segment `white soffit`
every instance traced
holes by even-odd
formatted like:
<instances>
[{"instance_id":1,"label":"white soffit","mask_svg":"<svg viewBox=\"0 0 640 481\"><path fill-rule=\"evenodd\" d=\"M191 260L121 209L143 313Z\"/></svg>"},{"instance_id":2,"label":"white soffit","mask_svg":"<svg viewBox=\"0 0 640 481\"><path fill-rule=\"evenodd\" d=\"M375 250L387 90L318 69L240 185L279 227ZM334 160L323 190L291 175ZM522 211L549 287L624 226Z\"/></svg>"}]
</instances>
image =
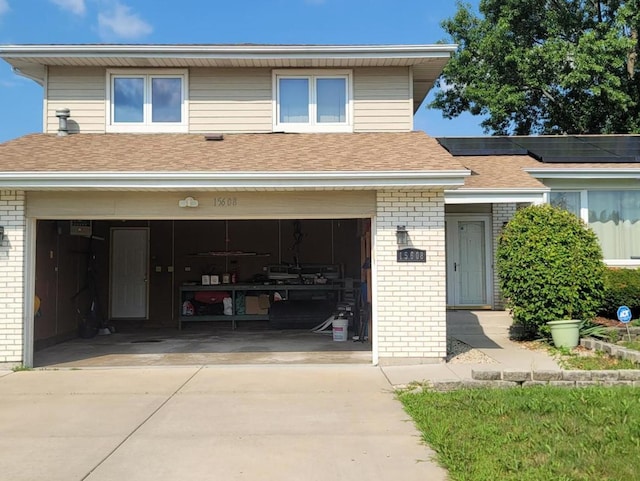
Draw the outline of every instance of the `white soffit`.
<instances>
[{"instance_id":1,"label":"white soffit","mask_svg":"<svg viewBox=\"0 0 640 481\"><path fill-rule=\"evenodd\" d=\"M435 44L431 45L359 45L347 46L293 45L289 46L267 45L8 45L0 46L0 57L20 70L36 65L126 67L268 67L276 68L299 67L360 67L417 66L417 72L423 75L431 76L440 70L456 50L456 45Z\"/></svg>"},{"instance_id":2,"label":"white soffit","mask_svg":"<svg viewBox=\"0 0 640 481\"><path fill-rule=\"evenodd\" d=\"M415 101L419 104L440 74L444 66L456 50L458 45L444 44L404 45L88 45L0 45L0 56L11 65L17 73L43 84L46 66L55 66L143 68L235 67L252 68L353 68L376 67L412 67L413 73Z\"/></svg>"}]
</instances>

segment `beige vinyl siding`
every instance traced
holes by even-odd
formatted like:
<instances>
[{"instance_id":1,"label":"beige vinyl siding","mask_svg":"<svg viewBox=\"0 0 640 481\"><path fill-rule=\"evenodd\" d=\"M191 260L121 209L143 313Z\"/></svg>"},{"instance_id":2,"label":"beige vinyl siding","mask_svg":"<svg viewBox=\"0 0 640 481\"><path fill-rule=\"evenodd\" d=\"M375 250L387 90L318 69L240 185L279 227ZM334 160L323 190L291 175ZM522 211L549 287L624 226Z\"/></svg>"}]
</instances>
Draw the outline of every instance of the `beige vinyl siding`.
<instances>
[{"instance_id":1,"label":"beige vinyl siding","mask_svg":"<svg viewBox=\"0 0 640 481\"><path fill-rule=\"evenodd\" d=\"M272 78L270 69L230 69L194 68L190 71L190 87L189 116L191 133L221 132L250 133L271 132L273 111L272 100Z\"/></svg>"},{"instance_id":2,"label":"beige vinyl siding","mask_svg":"<svg viewBox=\"0 0 640 481\"><path fill-rule=\"evenodd\" d=\"M363 68L354 70L354 132L404 132L413 130L413 116L409 68Z\"/></svg>"},{"instance_id":3,"label":"beige vinyl siding","mask_svg":"<svg viewBox=\"0 0 640 481\"><path fill-rule=\"evenodd\" d=\"M232 133L258 133L273 131L272 70L267 68L190 68L189 73L189 132L194 133L227 132ZM404 67L390 68L357 68L353 70L354 118L354 132L404 132L413 130L413 116L409 69ZM69 108L71 112L69 126L71 133L105 133L106 70L98 67L50 67L48 74L45 132L54 133L58 131L58 120L55 115L56 109Z\"/></svg>"},{"instance_id":4,"label":"beige vinyl siding","mask_svg":"<svg viewBox=\"0 0 640 481\"><path fill-rule=\"evenodd\" d=\"M69 130L73 133L105 133L105 125L106 71L102 68L72 67L49 67L47 88L45 133L54 133L58 131L58 120L54 113L58 108L70 108Z\"/></svg>"}]
</instances>

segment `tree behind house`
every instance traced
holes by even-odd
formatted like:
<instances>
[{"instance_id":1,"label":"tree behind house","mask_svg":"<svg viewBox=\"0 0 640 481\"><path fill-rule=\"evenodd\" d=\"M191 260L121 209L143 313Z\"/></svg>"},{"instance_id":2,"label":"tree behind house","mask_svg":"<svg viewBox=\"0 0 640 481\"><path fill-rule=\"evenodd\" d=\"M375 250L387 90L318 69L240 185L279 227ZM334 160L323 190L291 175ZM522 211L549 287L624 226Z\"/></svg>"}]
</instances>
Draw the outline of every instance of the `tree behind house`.
<instances>
[{"instance_id":1,"label":"tree behind house","mask_svg":"<svg viewBox=\"0 0 640 481\"><path fill-rule=\"evenodd\" d=\"M459 50L445 68L438 82L440 89L430 107L441 109L445 118L453 118L464 112L488 116L481 124L487 132L501 135L627 133L640 133L640 75L638 71L638 29L640 25L640 0L481 0L479 6L481 15L477 16L467 4L459 3L455 16L442 22L443 28L459 46Z\"/></svg>"}]
</instances>

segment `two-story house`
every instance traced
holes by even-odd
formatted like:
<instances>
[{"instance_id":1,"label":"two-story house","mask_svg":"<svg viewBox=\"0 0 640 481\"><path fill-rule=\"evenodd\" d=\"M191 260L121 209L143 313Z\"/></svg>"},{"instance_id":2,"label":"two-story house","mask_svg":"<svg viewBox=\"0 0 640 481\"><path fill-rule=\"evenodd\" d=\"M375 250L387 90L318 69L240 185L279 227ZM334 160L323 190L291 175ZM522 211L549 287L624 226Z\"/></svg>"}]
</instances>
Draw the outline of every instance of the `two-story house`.
<instances>
[{"instance_id":1,"label":"two-story house","mask_svg":"<svg viewBox=\"0 0 640 481\"><path fill-rule=\"evenodd\" d=\"M640 266L640 136L589 136L454 138L433 139L413 129L413 116L456 47L449 45L376 46L170 45L39 45L0 47L0 55L16 72L43 85L43 131L0 144L0 363L32 364L34 350L115 325L122 329L179 328L201 321L240 327L255 322L278 328L310 326L333 311L337 302L358 298L357 310L367 329L356 333L369 339L373 364L440 362L446 355L446 308L503 308L493 259L501 229L520 205L549 202L573 211L598 233L607 264L624 267Z\"/></svg>"},{"instance_id":2,"label":"two-story house","mask_svg":"<svg viewBox=\"0 0 640 481\"><path fill-rule=\"evenodd\" d=\"M446 355L445 189L460 187L471 172L429 136L413 130L413 116L456 46L447 45L381 46L159 45L38 45L0 47L0 56L20 74L42 84L44 133L28 135L0 145L0 225L4 229L0 255L1 285L0 362L32 364L35 349L78 336L78 330L97 320L104 325L181 327L187 320L272 321L276 295L290 301L340 300L352 286L361 298L373 363L420 363L441 361ZM210 301L221 292L231 305Z\"/></svg>"}]
</instances>

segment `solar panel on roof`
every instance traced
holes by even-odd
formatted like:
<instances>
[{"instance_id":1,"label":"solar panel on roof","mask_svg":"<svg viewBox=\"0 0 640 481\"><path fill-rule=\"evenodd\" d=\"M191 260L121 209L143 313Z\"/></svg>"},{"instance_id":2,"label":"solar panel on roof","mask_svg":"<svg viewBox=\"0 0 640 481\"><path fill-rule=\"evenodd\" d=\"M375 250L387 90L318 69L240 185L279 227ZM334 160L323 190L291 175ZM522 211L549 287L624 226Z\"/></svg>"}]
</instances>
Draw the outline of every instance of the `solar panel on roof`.
<instances>
[{"instance_id":1,"label":"solar panel on roof","mask_svg":"<svg viewBox=\"0 0 640 481\"><path fill-rule=\"evenodd\" d=\"M582 141L603 151L614 154L621 157L636 157L640 155L640 137L636 136L608 136L604 137L581 137Z\"/></svg>"},{"instance_id":2,"label":"solar panel on roof","mask_svg":"<svg viewBox=\"0 0 640 481\"><path fill-rule=\"evenodd\" d=\"M526 155L527 151L518 146L513 144L509 139L502 137L485 137L463 138L446 137L437 139L439 143L454 156L476 156L499 155Z\"/></svg>"},{"instance_id":3,"label":"solar panel on roof","mask_svg":"<svg viewBox=\"0 0 640 481\"><path fill-rule=\"evenodd\" d=\"M497 137L451 137L439 138L438 142L454 156L530 155L545 163L631 163L640 162L640 135L619 135L611 136L583 135L585 136Z\"/></svg>"}]
</instances>

